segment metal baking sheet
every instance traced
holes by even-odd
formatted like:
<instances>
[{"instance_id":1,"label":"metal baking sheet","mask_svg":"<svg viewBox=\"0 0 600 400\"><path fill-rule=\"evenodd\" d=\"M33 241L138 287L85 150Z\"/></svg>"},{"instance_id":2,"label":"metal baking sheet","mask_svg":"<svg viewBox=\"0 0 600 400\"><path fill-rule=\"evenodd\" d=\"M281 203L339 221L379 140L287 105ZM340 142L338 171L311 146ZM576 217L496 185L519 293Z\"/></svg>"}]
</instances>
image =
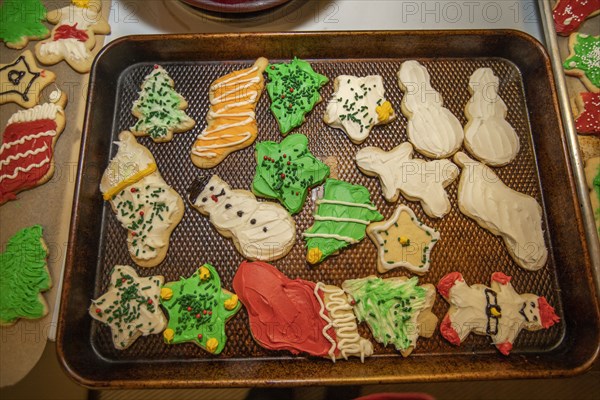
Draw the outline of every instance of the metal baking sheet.
<instances>
[{"instance_id":1,"label":"metal baking sheet","mask_svg":"<svg viewBox=\"0 0 600 400\"><path fill-rule=\"evenodd\" d=\"M92 74L68 253L58 340L58 355L64 366L78 382L88 386L149 387L352 384L413 381L530 377L574 374L588 368L598 351L598 308L591 278L591 268L558 110L552 74L545 51L535 39L515 31L430 31L426 32L378 32L143 36L123 38L110 44L96 61ZM145 137L139 140L153 152L164 179L182 195L200 170L192 165L188 152L197 134L204 128L209 85L217 77L248 66L260 55L281 62L296 56L309 60L316 71L329 77L331 82L320 91L325 101L316 106L303 125L294 131L308 135L311 152L322 159L336 159L338 178L366 186L382 214L389 218L396 206L384 201L377 179L362 175L355 166L354 155L363 146L375 145L388 150L406 140L406 119L401 115L393 123L375 128L365 143L356 147L343 132L326 126L321 119L336 76L382 74L387 97L399 112L402 95L396 81L396 72L405 59L419 59L430 71L433 86L443 94L445 105L465 124L464 107L470 97L467 80L476 68L491 67L500 79L500 95L509 108L507 120L514 126L521 140L521 152L510 165L494 170L507 185L537 199L544 208L544 227L550 254L546 268L537 272L525 272L512 261L501 239L488 233L458 211L456 199L458 180L447 188L453 208L442 220L429 219L418 204L407 202L424 222L440 231L442 239L432 252L432 269L419 281L434 284L449 271L461 271L468 283L488 283L492 272L501 271L514 277L516 291L543 294L557 309L563 323L545 331L521 333L509 358L499 355L487 338L473 335L458 348L448 344L437 331L431 339L420 338L411 357L404 359L392 349L375 343L375 355L361 364L359 360L337 362L265 350L251 338L246 311L242 309L227 325L228 342L220 356L212 356L192 344L165 346L159 334L139 339L125 351L114 350L109 329L87 316L87 303L107 289L110 269L116 264L133 264L126 249L125 233L98 191L99 176L117 149L112 143L120 132L135 123L130 111L142 80L156 62L164 66L176 83L176 88L189 102L188 114L199 122L191 133L177 134L170 143L158 144ZM227 289L242 259L229 240L220 236L205 217L186 206L184 218L172 235L168 257L155 269L138 269L140 275L162 274L168 282L191 274L201 263L210 262L217 268ZM287 276L339 285L346 279L376 274L376 249L368 239L315 267L307 265L301 233L312 224L313 201L309 199L301 212L294 217L297 225L297 243L286 257L274 263ZM249 188L255 169L253 146L234 153L209 172L218 174L234 188ZM269 99L265 92L256 106L260 140L282 140L275 120L269 110ZM439 295L433 310L441 320L448 306ZM399 268L384 277L408 274ZM360 333L372 338L364 325Z\"/></svg>"}]
</instances>

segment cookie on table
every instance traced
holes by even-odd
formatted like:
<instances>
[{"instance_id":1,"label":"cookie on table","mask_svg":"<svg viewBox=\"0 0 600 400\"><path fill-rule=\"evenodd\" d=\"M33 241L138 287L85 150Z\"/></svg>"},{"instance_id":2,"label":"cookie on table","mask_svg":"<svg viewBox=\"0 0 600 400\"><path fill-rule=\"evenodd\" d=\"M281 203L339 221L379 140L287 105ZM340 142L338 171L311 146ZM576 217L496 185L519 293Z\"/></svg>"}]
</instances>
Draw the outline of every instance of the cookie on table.
<instances>
[{"instance_id":1,"label":"cookie on table","mask_svg":"<svg viewBox=\"0 0 600 400\"><path fill-rule=\"evenodd\" d=\"M326 76L316 73L308 62L295 57L291 62L271 64L266 70L269 81L266 86L271 102L270 108L277 121L282 134L286 135L293 129L299 126L306 120L306 116L322 99L319 89L329 81Z\"/></svg>"},{"instance_id":2,"label":"cookie on table","mask_svg":"<svg viewBox=\"0 0 600 400\"><path fill-rule=\"evenodd\" d=\"M156 162L151 152L145 147L137 142L135 136L126 130L119 134L118 151L110 162L101 179L100 187L104 200L109 201L116 218L127 231L127 245L130 255L137 265L143 267L155 267L163 261L167 254L171 233L182 219L184 211L184 205L183 201L177 192L165 182L157 168Z\"/></svg>"},{"instance_id":3,"label":"cookie on table","mask_svg":"<svg viewBox=\"0 0 600 400\"><path fill-rule=\"evenodd\" d=\"M39 40L47 38L51 33L43 23L46 19L47 10L40 0L4 0L0 7L0 38L9 48L20 49L25 48L30 40Z\"/></svg>"},{"instance_id":4,"label":"cookie on table","mask_svg":"<svg viewBox=\"0 0 600 400\"><path fill-rule=\"evenodd\" d=\"M41 69L36 65L35 60L31 51L26 50L11 63L4 64L0 64L0 104L10 103L13 102L24 108L30 108L35 106L39 102L42 90L56 80L56 75L49 70Z\"/></svg>"},{"instance_id":5,"label":"cookie on table","mask_svg":"<svg viewBox=\"0 0 600 400\"><path fill-rule=\"evenodd\" d=\"M181 277L179 281L170 282L165 284L160 292L161 304L168 312L168 326L163 333L164 343L172 345L189 342L197 345L212 354L220 354L225 347L226 341L225 324L238 312L241 307L238 296L222 288L220 278L213 266L205 263L188 278Z\"/></svg>"},{"instance_id":6,"label":"cookie on table","mask_svg":"<svg viewBox=\"0 0 600 400\"><path fill-rule=\"evenodd\" d=\"M359 322L366 322L372 332L374 339L385 346L391 344L405 357L409 356L416 347L419 336L428 338L432 336L437 325L438 319L431 311L435 301L435 287L430 284L418 285L418 278L399 277L384 279L374 276L364 278L347 280L343 282L342 286L354 308L354 312Z\"/></svg>"},{"instance_id":7,"label":"cookie on table","mask_svg":"<svg viewBox=\"0 0 600 400\"><path fill-rule=\"evenodd\" d=\"M590 92L596 93L600 93L600 36L593 36L586 34L575 32L570 35L569 40L569 49L570 53L562 65L566 74L580 78L581 81Z\"/></svg>"},{"instance_id":8,"label":"cookie on table","mask_svg":"<svg viewBox=\"0 0 600 400\"><path fill-rule=\"evenodd\" d=\"M167 320L159 306L160 302L159 297L164 280L163 276L140 277L132 267L124 265L117 265L112 269L109 288L102 296L90 302L89 313L93 318L109 326L111 330L111 335L115 348L119 350L124 350L132 344L141 336L161 333L167 325Z\"/></svg>"},{"instance_id":9,"label":"cookie on table","mask_svg":"<svg viewBox=\"0 0 600 400\"><path fill-rule=\"evenodd\" d=\"M579 134L583 134L600 135L600 93L582 92L572 98L571 103L575 118L575 123L576 129Z\"/></svg>"},{"instance_id":10,"label":"cookie on table","mask_svg":"<svg viewBox=\"0 0 600 400\"><path fill-rule=\"evenodd\" d=\"M595 219L598 235L600 239L600 157L595 157L587 160L585 164L585 172L586 182L588 187L591 204Z\"/></svg>"},{"instance_id":11,"label":"cookie on table","mask_svg":"<svg viewBox=\"0 0 600 400\"><path fill-rule=\"evenodd\" d=\"M132 133L136 136L149 136L155 142L166 142L172 140L174 134L188 131L195 126L195 121L186 114L185 110L189 104L174 88L174 82L165 69L158 65L154 65L153 70L144 78L138 98L133 104L132 113L138 120L134 126L130 128Z\"/></svg>"},{"instance_id":12,"label":"cookie on table","mask_svg":"<svg viewBox=\"0 0 600 400\"><path fill-rule=\"evenodd\" d=\"M9 326L14 324L20 319L39 319L48 314L48 305L42 293L50 289L52 283L47 263L48 249L43 238L43 230L41 226L36 225L22 229L9 239L8 243L3 246L3 250L0 254L0 326Z\"/></svg>"},{"instance_id":13,"label":"cookie on table","mask_svg":"<svg viewBox=\"0 0 600 400\"><path fill-rule=\"evenodd\" d=\"M560 321L553 308L545 298L532 294L521 294L517 293L510 282L512 278L500 272L492 273L490 287L480 284L474 284L469 286L459 272L452 272L443 277L437 285L438 292L451 305L440 325L440 334L453 345L459 346L472 332L478 335L489 336L497 349L504 355L509 355L513 347L514 342L519 334L523 329L534 331L549 328Z\"/></svg>"},{"instance_id":14,"label":"cookie on table","mask_svg":"<svg viewBox=\"0 0 600 400\"><path fill-rule=\"evenodd\" d=\"M578 29L585 19L590 18L600 13L600 0L558 0L555 4L553 10L553 16L556 32L560 35L566 36Z\"/></svg>"},{"instance_id":15,"label":"cookie on table","mask_svg":"<svg viewBox=\"0 0 600 400\"><path fill-rule=\"evenodd\" d=\"M66 124L64 109L67 101L66 94L56 89L50 95L50 102L38 105L30 109L17 111L9 119L3 134L2 144L0 148L0 206L8 201L17 199L16 195L21 191L34 188L47 182L53 176L55 168L54 153L54 147Z\"/></svg>"},{"instance_id":16,"label":"cookie on table","mask_svg":"<svg viewBox=\"0 0 600 400\"><path fill-rule=\"evenodd\" d=\"M198 136L192 147L191 154L192 163L200 168L211 168L217 165L231 153L254 144L258 131L256 120L255 109L264 88L264 79L263 74L268 64L268 60L263 57L259 57L252 67L230 73L214 81L209 88L210 109L206 116L207 126Z\"/></svg>"},{"instance_id":17,"label":"cookie on table","mask_svg":"<svg viewBox=\"0 0 600 400\"><path fill-rule=\"evenodd\" d=\"M333 127L344 130L354 144L360 144L365 141L374 126L389 123L396 119L396 115L390 102L386 100L383 80L380 75L373 75L362 77L342 75L334 79L334 92L328 104L323 118L324 122Z\"/></svg>"}]
</instances>

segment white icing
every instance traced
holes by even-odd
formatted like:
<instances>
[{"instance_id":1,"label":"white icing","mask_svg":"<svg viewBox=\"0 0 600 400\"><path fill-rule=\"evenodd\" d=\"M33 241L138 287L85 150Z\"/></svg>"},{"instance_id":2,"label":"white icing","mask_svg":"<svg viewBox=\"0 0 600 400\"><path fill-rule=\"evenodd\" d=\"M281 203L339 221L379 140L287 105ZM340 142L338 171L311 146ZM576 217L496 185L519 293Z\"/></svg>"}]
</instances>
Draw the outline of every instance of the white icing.
<instances>
[{"instance_id":1,"label":"white icing","mask_svg":"<svg viewBox=\"0 0 600 400\"><path fill-rule=\"evenodd\" d=\"M469 85L472 96L466 108L466 112L469 122L465 128L465 144L471 153L479 160L491 166L501 166L510 163L518 153L520 146L519 138L513 127L506 121L507 107L498 94L499 80L490 68L480 68L473 73L470 79Z\"/></svg>"},{"instance_id":2,"label":"white icing","mask_svg":"<svg viewBox=\"0 0 600 400\"><path fill-rule=\"evenodd\" d=\"M13 114L10 118L8 122L9 125L14 123L27 122L35 121L43 119L56 119L57 113L62 113L62 107L52 103L45 103L36 106L30 109L25 110L21 110Z\"/></svg>"},{"instance_id":3,"label":"white icing","mask_svg":"<svg viewBox=\"0 0 600 400\"><path fill-rule=\"evenodd\" d=\"M62 91L61 90L57 88L57 89L51 92L49 96L49 101L52 103L56 103L60 99L62 95Z\"/></svg>"},{"instance_id":4,"label":"white icing","mask_svg":"<svg viewBox=\"0 0 600 400\"><path fill-rule=\"evenodd\" d=\"M359 241L353 238L336 234L318 233L306 233L306 232L302 234L306 238L313 238L317 237L324 238L329 238L347 242L347 243L352 244L358 243Z\"/></svg>"},{"instance_id":5,"label":"white icing","mask_svg":"<svg viewBox=\"0 0 600 400\"><path fill-rule=\"evenodd\" d=\"M28 150L23 153L18 153L14 155L10 155L4 159L0 159L0 171L4 165L9 165L11 161L17 160L23 158L35 155L43 152L47 150L48 150L48 148L47 144L44 144L43 146L36 149L32 149Z\"/></svg>"},{"instance_id":6,"label":"white icing","mask_svg":"<svg viewBox=\"0 0 600 400\"><path fill-rule=\"evenodd\" d=\"M376 206L371 205L367 204L362 204L343 201L333 200L324 199L320 199L316 201L316 205L323 204L328 204L339 205L355 207L360 207L368 209L373 211L377 211L377 210Z\"/></svg>"},{"instance_id":7,"label":"white icing","mask_svg":"<svg viewBox=\"0 0 600 400\"><path fill-rule=\"evenodd\" d=\"M405 61L397 73L399 84L405 93L402 100L403 108L411 115L407 115L408 120L407 133L409 140L420 153L436 158L446 158L453 154L461 147L463 139L463 130L459 121L448 109L443 107L443 100L441 94L430 85L430 76L426 68L416 61Z\"/></svg>"},{"instance_id":8,"label":"white icing","mask_svg":"<svg viewBox=\"0 0 600 400\"><path fill-rule=\"evenodd\" d=\"M462 172L459 187L458 196L459 208L466 215L476 220L481 226L494 234L502 237L513 259L524 269L535 271L545 266L548 254L542 229L542 209L535 199L529 196L513 190L505 185L494 173L490 168L471 159L463 153L459 152L454 156L454 161L462 167Z\"/></svg>"},{"instance_id":9,"label":"white icing","mask_svg":"<svg viewBox=\"0 0 600 400\"><path fill-rule=\"evenodd\" d=\"M389 201L393 201L400 191L407 199L420 201L425 212L432 218L441 218L451 210L450 202L444 188L455 180L459 172L457 166L448 160L436 160L428 162L421 159L413 159L413 148L410 143L405 142L388 152L376 147L365 147L357 153L355 159L360 169L379 176L384 197Z\"/></svg>"},{"instance_id":10,"label":"white icing","mask_svg":"<svg viewBox=\"0 0 600 400\"><path fill-rule=\"evenodd\" d=\"M19 173L22 172L28 172L33 169L35 168L39 168L46 164L50 162L50 158L47 157L39 163L37 163L31 164L26 167L19 167L21 166L16 167L12 174L6 174L0 175L0 182L1 182L6 179L12 179L16 178Z\"/></svg>"},{"instance_id":11,"label":"white icing","mask_svg":"<svg viewBox=\"0 0 600 400\"><path fill-rule=\"evenodd\" d=\"M69 59L77 61L85 60L91 58L91 53L86 47L85 43L73 38L64 38L66 39L53 40L41 43L40 48L40 53L42 56L57 55L61 55Z\"/></svg>"},{"instance_id":12,"label":"white icing","mask_svg":"<svg viewBox=\"0 0 600 400\"><path fill-rule=\"evenodd\" d=\"M340 217L328 216L315 215L314 218L315 220L326 221L344 222L357 223L367 225L368 225L372 222L370 220L366 220L351 218L344 218Z\"/></svg>"},{"instance_id":13,"label":"white icing","mask_svg":"<svg viewBox=\"0 0 600 400\"><path fill-rule=\"evenodd\" d=\"M6 150L7 150L14 146L23 144L27 141L36 139L42 137L55 136L57 131L51 130L50 131L42 132L21 137L20 139L11 142L5 143L0 146L0 154Z\"/></svg>"},{"instance_id":14,"label":"white icing","mask_svg":"<svg viewBox=\"0 0 600 400\"><path fill-rule=\"evenodd\" d=\"M322 289L323 285L320 281L315 286L314 290L314 294L320 306L319 314L322 319L328 323L323 327L321 333L331 344L328 354L331 359L335 363L336 360L335 351L337 348L337 344L335 340L329 335L327 331L333 326L333 321L328 316L325 312L325 306L324 302L319 293L319 290Z\"/></svg>"}]
</instances>

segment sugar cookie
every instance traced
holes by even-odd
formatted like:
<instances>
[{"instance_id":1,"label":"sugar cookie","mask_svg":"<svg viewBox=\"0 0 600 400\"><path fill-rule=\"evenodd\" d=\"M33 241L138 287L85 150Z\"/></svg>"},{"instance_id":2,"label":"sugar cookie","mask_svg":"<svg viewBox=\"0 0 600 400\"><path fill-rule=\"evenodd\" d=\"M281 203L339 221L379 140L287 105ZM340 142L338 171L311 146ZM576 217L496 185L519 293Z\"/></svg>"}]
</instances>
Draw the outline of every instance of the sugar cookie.
<instances>
[{"instance_id":1,"label":"sugar cookie","mask_svg":"<svg viewBox=\"0 0 600 400\"><path fill-rule=\"evenodd\" d=\"M32 52L26 49L14 62L6 64L0 64L0 104L13 102L24 108L30 108L35 106L39 102L42 90L56 79L56 75L52 72L44 69L40 69L36 64Z\"/></svg>"}]
</instances>

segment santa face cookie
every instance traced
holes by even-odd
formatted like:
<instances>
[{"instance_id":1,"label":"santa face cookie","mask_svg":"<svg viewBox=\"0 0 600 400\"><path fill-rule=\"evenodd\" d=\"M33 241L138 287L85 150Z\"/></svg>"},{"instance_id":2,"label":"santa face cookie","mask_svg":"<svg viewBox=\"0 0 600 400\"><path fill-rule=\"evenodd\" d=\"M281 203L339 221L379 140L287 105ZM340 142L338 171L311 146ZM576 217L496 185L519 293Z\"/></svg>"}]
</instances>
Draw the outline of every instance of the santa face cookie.
<instances>
[{"instance_id":1,"label":"santa face cookie","mask_svg":"<svg viewBox=\"0 0 600 400\"><path fill-rule=\"evenodd\" d=\"M168 251L170 235L183 217L184 209L183 201L176 191L165 182L157 168L155 159L148 149L138 143L132 133L125 131L119 135L118 152L110 162L102 177L100 187L104 200L109 201L117 219L128 232L127 237L127 245L130 255L137 265L144 267L155 267L163 261Z\"/></svg>"},{"instance_id":2,"label":"santa face cookie","mask_svg":"<svg viewBox=\"0 0 600 400\"><path fill-rule=\"evenodd\" d=\"M334 92L328 104L324 117L324 122L335 128L344 130L354 144L359 144L365 141L374 126L392 122L396 117L390 102L386 100L382 77L378 75L360 77L341 75L334 80Z\"/></svg>"},{"instance_id":3,"label":"santa face cookie","mask_svg":"<svg viewBox=\"0 0 600 400\"><path fill-rule=\"evenodd\" d=\"M431 312L435 299L435 286L428 284L418 286L418 278L414 277L410 279L403 277L384 279L374 276L370 276L365 278L346 280L342 285L343 290L347 293L359 322L366 322L376 340L386 346L391 343L404 357L409 356L416 346L418 337L431 337L437 324L437 317Z\"/></svg>"},{"instance_id":4,"label":"santa face cookie","mask_svg":"<svg viewBox=\"0 0 600 400\"><path fill-rule=\"evenodd\" d=\"M193 207L201 213L210 217L210 221L220 234L227 238L231 238L237 250L246 258L253 260L262 260L267 261L279 259L286 255L291 249L295 241L296 233L295 222L284 208L277 204L270 202L258 202L255 197L250 191L242 190L234 190L225 182L216 175L200 176L190 187L188 199Z\"/></svg>"},{"instance_id":5,"label":"santa face cookie","mask_svg":"<svg viewBox=\"0 0 600 400\"><path fill-rule=\"evenodd\" d=\"M410 143L405 142L388 152L376 147L367 147L360 150L355 157L358 168L365 174L369 176L378 176L381 184L383 195L388 202L396 202L401 194L407 199L413 201L419 201L427 215L433 218L441 218L449 212L451 207L445 188L455 180L459 173L458 167L448 160L440 160L428 161L413 158L413 148Z\"/></svg>"},{"instance_id":6,"label":"santa face cookie","mask_svg":"<svg viewBox=\"0 0 600 400\"><path fill-rule=\"evenodd\" d=\"M464 111L468 121L464 129L464 143L467 150L482 162L488 165L497 167L506 165L512 161L518 153L520 148L520 141L514 128L506 121L507 107L498 94L499 80L490 68L480 68L473 73L469 81L469 90L472 95Z\"/></svg>"},{"instance_id":7,"label":"santa face cookie","mask_svg":"<svg viewBox=\"0 0 600 400\"><path fill-rule=\"evenodd\" d=\"M163 333L163 337L166 344L177 344L190 342L195 344L212 354L220 354L225 347L226 341L225 324L238 312L241 307L238 296L222 288L220 278L213 266L209 264L204 264L189 277L165 284L160 293L162 306L167 310L169 319L167 328Z\"/></svg>"},{"instance_id":8,"label":"santa face cookie","mask_svg":"<svg viewBox=\"0 0 600 400\"><path fill-rule=\"evenodd\" d=\"M490 168L471 159L460 151L454 156L454 160L462 169L458 192L458 203L460 211L467 216L474 219L480 226L494 234L502 237L509 253L517 264L526 270L535 271L541 269L546 263L548 252L545 243L542 227L542 208L534 198L511 189L502 182Z\"/></svg>"},{"instance_id":9,"label":"santa face cookie","mask_svg":"<svg viewBox=\"0 0 600 400\"><path fill-rule=\"evenodd\" d=\"M553 16L555 27L557 34L565 36L577 30L584 21L586 19L597 15L600 11L600 0L558 0L553 9Z\"/></svg>"},{"instance_id":10,"label":"santa face cookie","mask_svg":"<svg viewBox=\"0 0 600 400\"><path fill-rule=\"evenodd\" d=\"M253 144L257 136L258 130L255 115L255 109L264 88L264 80L263 73L268 64L267 58L259 57L252 67L230 73L214 81L209 88L210 109L206 117L207 126L198 136L191 150L191 160L198 168L211 168L217 165L233 152L247 147Z\"/></svg>"},{"instance_id":11,"label":"santa face cookie","mask_svg":"<svg viewBox=\"0 0 600 400\"><path fill-rule=\"evenodd\" d=\"M40 40L48 37L50 33L46 26L42 23L46 18L46 9L40 0L4 0L0 7L0 20L2 23L0 26L0 38L9 48L18 49L24 48L30 40Z\"/></svg>"},{"instance_id":12,"label":"santa face cookie","mask_svg":"<svg viewBox=\"0 0 600 400\"><path fill-rule=\"evenodd\" d=\"M579 94L572 100L572 104L575 117L575 123L576 129L579 134L585 134L600 135L600 93L583 92Z\"/></svg>"},{"instance_id":13,"label":"santa face cookie","mask_svg":"<svg viewBox=\"0 0 600 400\"><path fill-rule=\"evenodd\" d=\"M43 69L39 69L30 50L25 50L17 59L10 63L0 65L0 104L10 103L13 102L25 108L30 108L38 104L43 89L51 83L55 81L56 77L53 72Z\"/></svg>"},{"instance_id":14,"label":"santa face cookie","mask_svg":"<svg viewBox=\"0 0 600 400\"><path fill-rule=\"evenodd\" d=\"M195 126L195 121L186 114L187 102L180 94L175 91L173 81L165 69L158 65L154 65L153 70L144 79L139 97L133 104L132 113L138 120L130 131L136 136L149 136L154 142L165 142L170 141L175 133L188 131Z\"/></svg>"},{"instance_id":15,"label":"santa face cookie","mask_svg":"<svg viewBox=\"0 0 600 400\"><path fill-rule=\"evenodd\" d=\"M446 158L452 155L461 147L464 135L462 126L458 120L448 109L443 107L443 100L441 94L432 87L430 75L426 68L417 61L411 60L403 63L397 74L399 86L404 93L401 105L402 112L408 119L407 133L409 141L413 144L417 151L431 158Z\"/></svg>"},{"instance_id":16,"label":"santa face cookie","mask_svg":"<svg viewBox=\"0 0 600 400\"><path fill-rule=\"evenodd\" d=\"M596 157L587 160L585 164L585 171L586 181L589 191L590 200L595 219L598 235L600 238L600 157Z\"/></svg>"},{"instance_id":17,"label":"santa face cookie","mask_svg":"<svg viewBox=\"0 0 600 400\"><path fill-rule=\"evenodd\" d=\"M582 82L590 92L600 93L600 36L593 36L577 32L570 35L569 40L569 47L570 53L563 65L566 74L580 78Z\"/></svg>"},{"instance_id":18,"label":"santa face cookie","mask_svg":"<svg viewBox=\"0 0 600 400\"><path fill-rule=\"evenodd\" d=\"M50 275L47 265L48 250L42 235L42 226L36 225L21 230L11 237L0 254L0 326L9 326L15 324L20 318L29 319L38 319L44 317L48 312L48 306L42 294L51 288L52 284Z\"/></svg>"},{"instance_id":19,"label":"santa face cookie","mask_svg":"<svg viewBox=\"0 0 600 400\"><path fill-rule=\"evenodd\" d=\"M11 116L3 134L3 141L0 147L0 205L10 200L15 200L18 192L36 187L48 181L54 175L54 147L66 124L64 110L67 100L65 95L58 90L51 93L51 101L27 110L21 110Z\"/></svg>"},{"instance_id":20,"label":"santa face cookie","mask_svg":"<svg viewBox=\"0 0 600 400\"><path fill-rule=\"evenodd\" d=\"M443 277L437 285L438 292L449 302L450 307L440 326L440 332L444 338L458 347L472 332L476 334L489 336L496 347L502 354L507 355L511 352L515 340L522 329L533 331L549 328L560 321L553 308L548 303L545 298L532 294L518 294L510 282L512 278L500 272L493 273L491 279L491 288L480 284L468 285L459 272L453 272Z\"/></svg>"},{"instance_id":21,"label":"santa face cookie","mask_svg":"<svg viewBox=\"0 0 600 400\"><path fill-rule=\"evenodd\" d=\"M109 288L106 293L91 302L89 313L93 318L109 326L111 330L111 334L115 348L119 350L124 350L132 344L141 336L161 333L167 325L167 320L159 306L159 297L164 280L164 276L139 277L133 267L122 265L117 265L112 270Z\"/></svg>"}]
</instances>

